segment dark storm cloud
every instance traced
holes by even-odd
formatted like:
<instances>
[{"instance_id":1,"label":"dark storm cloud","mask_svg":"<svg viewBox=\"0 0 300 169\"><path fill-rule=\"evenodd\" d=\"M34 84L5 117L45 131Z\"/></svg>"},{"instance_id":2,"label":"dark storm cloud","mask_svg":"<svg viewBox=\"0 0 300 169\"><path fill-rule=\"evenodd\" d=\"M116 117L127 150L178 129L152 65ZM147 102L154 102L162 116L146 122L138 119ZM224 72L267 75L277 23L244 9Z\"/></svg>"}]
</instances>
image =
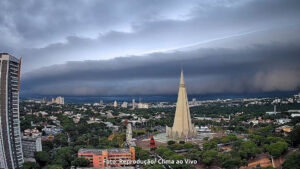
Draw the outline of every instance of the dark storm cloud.
<instances>
[{"instance_id":1,"label":"dark storm cloud","mask_svg":"<svg viewBox=\"0 0 300 169\"><path fill-rule=\"evenodd\" d=\"M24 3L17 1L3 0L0 9L4 17L0 18L0 36L5 40L0 42L0 48L15 55L24 57L24 66L23 72L27 72L33 69L69 61L76 61L92 59L105 59L127 55L133 55L145 52L149 53L154 50L162 50L171 48L179 48L188 44L226 37L250 31L256 31L281 27L288 27L281 30L278 34L284 33L289 31L288 25L300 24L300 2L296 0L289 0L285 1L279 0L218 0L184 1L167 0L163 1L151 0L109 1L72 1L68 0L62 1L31 1ZM269 37L263 40L267 42L273 41L275 37ZM242 43L246 46L250 43L246 40ZM292 38L288 36L279 40ZM262 43L256 41L253 43Z\"/></svg>"},{"instance_id":2,"label":"dark storm cloud","mask_svg":"<svg viewBox=\"0 0 300 169\"><path fill-rule=\"evenodd\" d=\"M144 94L174 94L177 92L180 69L183 68L186 76L186 81L189 93L230 93L278 91L289 91L300 87L300 70L299 66L300 60L300 48L299 44L285 44L257 45L241 49L224 49L220 48L212 49L200 49L192 51L165 53L156 53L142 57L133 56L127 57L123 57L102 61L85 61L71 62L61 65L56 65L44 68L24 75L22 83L24 93L43 94L85 95Z\"/></svg>"},{"instance_id":3,"label":"dark storm cloud","mask_svg":"<svg viewBox=\"0 0 300 169\"><path fill-rule=\"evenodd\" d=\"M63 38L75 34L83 34L94 33L98 34L105 31L118 30L122 31L130 28L131 22L162 19L166 18L170 18L173 12L179 6L184 8L190 6L183 2L182 1L172 0L159 1L155 0L150 1L146 0L131 0L125 1L113 0L109 1L103 0L93 0L85 1L77 0L43 1L35 0L22 3L17 0L2 0L0 8L3 14L0 19L2 25L11 29L11 31L15 31L23 38L27 40L38 40L38 42L53 40L53 38ZM187 4L194 4L192 1ZM179 15L175 13L174 15Z\"/></svg>"},{"instance_id":4,"label":"dark storm cloud","mask_svg":"<svg viewBox=\"0 0 300 169\"><path fill-rule=\"evenodd\" d=\"M299 67L299 53L297 45L300 41L300 0L193 0L189 1L175 0L110 0L95 0L83 1L77 0L43 1L33 0L22 3L16 0L1 0L0 5L0 50L19 57L23 57L22 77L23 93L30 94L57 94L80 95L147 94L176 93L180 68L184 67L188 80L190 93L214 93L289 90L299 87Z\"/></svg>"}]
</instances>

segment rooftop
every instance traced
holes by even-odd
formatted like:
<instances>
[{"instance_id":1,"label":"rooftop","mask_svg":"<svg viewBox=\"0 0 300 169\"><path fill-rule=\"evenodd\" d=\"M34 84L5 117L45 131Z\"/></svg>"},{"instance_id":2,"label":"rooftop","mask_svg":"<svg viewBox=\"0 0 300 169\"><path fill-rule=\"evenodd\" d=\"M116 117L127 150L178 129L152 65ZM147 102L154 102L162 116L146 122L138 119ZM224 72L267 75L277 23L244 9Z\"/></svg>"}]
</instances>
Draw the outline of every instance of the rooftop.
<instances>
[{"instance_id":1,"label":"rooftop","mask_svg":"<svg viewBox=\"0 0 300 169\"><path fill-rule=\"evenodd\" d=\"M77 152L80 153L88 153L99 154L99 155L103 153L101 152L116 153L130 153L129 149L81 149Z\"/></svg>"}]
</instances>

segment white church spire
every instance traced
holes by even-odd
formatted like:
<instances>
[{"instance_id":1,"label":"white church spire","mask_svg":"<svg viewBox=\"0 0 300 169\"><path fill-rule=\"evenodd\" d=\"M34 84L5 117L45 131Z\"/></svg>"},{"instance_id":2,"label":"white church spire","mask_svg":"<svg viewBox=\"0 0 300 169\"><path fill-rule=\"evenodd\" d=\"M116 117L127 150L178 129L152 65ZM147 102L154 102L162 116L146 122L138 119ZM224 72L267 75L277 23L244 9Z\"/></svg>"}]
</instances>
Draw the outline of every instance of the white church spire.
<instances>
[{"instance_id":1,"label":"white church spire","mask_svg":"<svg viewBox=\"0 0 300 169\"><path fill-rule=\"evenodd\" d=\"M181 71L180 84L179 89L177 102L175 116L173 126L172 128L167 127L167 134L169 137L173 137L175 139L184 139L187 137L192 137L196 136L196 131L194 126L191 121L190 112L189 107L187 94L185 85L183 71Z\"/></svg>"}]
</instances>

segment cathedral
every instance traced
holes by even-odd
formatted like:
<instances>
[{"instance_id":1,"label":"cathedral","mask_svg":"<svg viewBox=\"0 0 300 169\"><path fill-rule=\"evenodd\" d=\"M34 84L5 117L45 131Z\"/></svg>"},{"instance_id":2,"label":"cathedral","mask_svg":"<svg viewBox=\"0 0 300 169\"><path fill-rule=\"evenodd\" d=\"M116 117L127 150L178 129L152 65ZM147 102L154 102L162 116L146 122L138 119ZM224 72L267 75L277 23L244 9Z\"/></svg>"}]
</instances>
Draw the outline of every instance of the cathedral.
<instances>
[{"instance_id":1,"label":"cathedral","mask_svg":"<svg viewBox=\"0 0 300 169\"><path fill-rule=\"evenodd\" d=\"M166 133L168 137L174 139L179 140L183 140L183 139L196 137L197 133L197 132L194 126L191 121L190 111L189 106L186 89L185 86L183 71L181 73L180 83L176 108L175 116L174 120L173 127L170 127L166 126Z\"/></svg>"}]
</instances>

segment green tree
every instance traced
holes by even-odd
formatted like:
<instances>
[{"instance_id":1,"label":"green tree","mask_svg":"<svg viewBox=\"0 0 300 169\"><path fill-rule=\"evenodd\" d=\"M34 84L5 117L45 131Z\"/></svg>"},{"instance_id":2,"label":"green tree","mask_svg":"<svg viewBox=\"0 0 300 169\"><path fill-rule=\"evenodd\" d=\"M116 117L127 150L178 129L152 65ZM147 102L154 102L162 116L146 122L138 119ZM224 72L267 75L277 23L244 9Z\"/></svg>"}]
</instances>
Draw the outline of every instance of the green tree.
<instances>
[{"instance_id":1,"label":"green tree","mask_svg":"<svg viewBox=\"0 0 300 169\"><path fill-rule=\"evenodd\" d=\"M163 146L159 146L155 151L158 155L162 156L164 152L169 150L167 147Z\"/></svg>"},{"instance_id":2,"label":"green tree","mask_svg":"<svg viewBox=\"0 0 300 169\"><path fill-rule=\"evenodd\" d=\"M161 165L157 164L152 166L146 167L144 168L148 169L163 169L165 168Z\"/></svg>"},{"instance_id":3,"label":"green tree","mask_svg":"<svg viewBox=\"0 0 300 169\"><path fill-rule=\"evenodd\" d=\"M242 158L249 159L256 156L256 153L257 155L260 151L258 147L257 149L256 143L255 145L252 141L245 141L247 142L242 142L240 147L239 149L239 153Z\"/></svg>"},{"instance_id":4,"label":"green tree","mask_svg":"<svg viewBox=\"0 0 300 169\"><path fill-rule=\"evenodd\" d=\"M54 138L54 144L57 146L67 146L68 144L68 138L66 134L64 133L58 133L60 134L56 134Z\"/></svg>"},{"instance_id":5,"label":"green tree","mask_svg":"<svg viewBox=\"0 0 300 169\"><path fill-rule=\"evenodd\" d=\"M216 161L217 159L217 162L221 164L225 161L231 159L231 155L228 153L219 153L217 156Z\"/></svg>"},{"instance_id":6,"label":"green tree","mask_svg":"<svg viewBox=\"0 0 300 169\"><path fill-rule=\"evenodd\" d=\"M63 158L58 157L60 156L55 156L55 157L52 163L53 164L61 166L64 168L68 168L70 166L68 162L68 161Z\"/></svg>"},{"instance_id":7,"label":"green tree","mask_svg":"<svg viewBox=\"0 0 300 169\"><path fill-rule=\"evenodd\" d=\"M33 162L24 162L23 165L22 169L39 169L40 168L38 164Z\"/></svg>"},{"instance_id":8,"label":"green tree","mask_svg":"<svg viewBox=\"0 0 300 169\"><path fill-rule=\"evenodd\" d=\"M58 165L49 165L44 168L45 169L64 169L62 166Z\"/></svg>"},{"instance_id":9,"label":"green tree","mask_svg":"<svg viewBox=\"0 0 300 169\"><path fill-rule=\"evenodd\" d=\"M265 141L265 137L260 135L251 135L250 134L249 139L251 139L251 141L252 141L258 146L259 146L263 145Z\"/></svg>"},{"instance_id":10,"label":"green tree","mask_svg":"<svg viewBox=\"0 0 300 169\"><path fill-rule=\"evenodd\" d=\"M72 120L70 123L64 124L64 128L63 126L64 131L68 132L72 132L75 131L75 127L76 128L74 123L73 122Z\"/></svg>"},{"instance_id":11,"label":"green tree","mask_svg":"<svg viewBox=\"0 0 300 169\"><path fill-rule=\"evenodd\" d=\"M171 140L167 142L168 145L172 145L176 143L175 141Z\"/></svg>"},{"instance_id":12,"label":"green tree","mask_svg":"<svg viewBox=\"0 0 300 169\"><path fill-rule=\"evenodd\" d=\"M102 137L104 138L100 138L99 145L96 147L101 148L112 148L111 143L106 137Z\"/></svg>"},{"instance_id":13,"label":"green tree","mask_svg":"<svg viewBox=\"0 0 300 169\"><path fill-rule=\"evenodd\" d=\"M265 139L265 144L270 144L275 143L280 141L284 141L284 139L280 137L274 137L270 136Z\"/></svg>"},{"instance_id":14,"label":"green tree","mask_svg":"<svg viewBox=\"0 0 300 169\"><path fill-rule=\"evenodd\" d=\"M76 139L76 145L87 145L88 138L87 134L84 134L80 136Z\"/></svg>"},{"instance_id":15,"label":"green tree","mask_svg":"<svg viewBox=\"0 0 300 169\"><path fill-rule=\"evenodd\" d=\"M197 160L199 163L201 159L201 151L197 150L196 150L195 149L191 151L186 154L187 159L193 160Z\"/></svg>"},{"instance_id":16,"label":"green tree","mask_svg":"<svg viewBox=\"0 0 300 169\"><path fill-rule=\"evenodd\" d=\"M244 166L248 164L246 160L242 160L239 158L229 158L231 159L226 159L226 160L222 162L222 168L229 169L233 169L240 168L240 166Z\"/></svg>"},{"instance_id":17,"label":"green tree","mask_svg":"<svg viewBox=\"0 0 300 169\"><path fill-rule=\"evenodd\" d=\"M300 152L295 152L293 153L292 153L286 156L286 158L282 166L283 168L284 169L300 169Z\"/></svg>"},{"instance_id":18,"label":"green tree","mask_svg":"<svg viewBox=\"0 0 300 169\"><path fill-rule=\"evenodd\" d=\"M227 143L232 142L238 140L237 136L233 134L228 134L228 135L221 138L221 142L223 143Z\"/></svg>"},{"instance_id":19,"label":"green tree","mask_svg":"<svg viewBox=\"0 0 300 169\"><path fill-rule=\"evenodd\" d=\"M270 125L262 128L260 128L255 130L254 133L254 134L259 135L266 137L267 137L274 134L275 129L274 126Z\"/></svg>"},{"instance_id":20,"label":"green tree","mask_svg":"<svg viewBox=\"0 0 300 169\"><path fill-rule=\"evenodd\" d=\"M150 157L150 152L145 150L143 150L139 147L135 147L135 150L136 154L135 152L136 158L136 159L145 160L149 159Z\"/></svg>"},{"instance_id":21,"label":"green tree","mask_svg":"<svg viewBox=\"0 0 300 169\"><path fill-rule=\"evenodd\" d=\"M275 157L279 157L281 155L287 150L288 146L288 144L286 142L280 141L279 142L270 144L271 145L267 145L265 146L266 150L270 153L269 154Z\"/></svg>"},{"instance_id":22,"label":"green tree","mask_svg":"<svg viewBox=\"0 0 300 169\"><path fill-rule=\"evenodd\" d=\"M290 138L294 147L298 147L296 146L300 145L300 126L296 126L290 134Z\"/></svg>"},{"instance_id":23,"label":"green tree","mask_svg":"<svg viewBox=\"0 0 300 169\"><path fill-rule=\"evenodd\" d=\"M168 145L168 148L172 150L179 150L184 149L184 145L182 144L170 144L172 145Z\"/></svg>"},{"instance_id":24,"label":"green tree","mask_svg":"<svg viewBox=\"0 0 300 169\"><path fill-rule=\"evenodd\" d=\"M57 151L54 155L53 165L54 164L56 164L64 167L65 168L69 167L70 165L71 167L71 163L74 159L74 154L76 153L73 149L72 147L64 147L62 148L57 150Z\"/></svg>"},{"instance_id":25,"label":"green tree","mask_svg":"<svg viewBox=\"0 0 300 169\"><path fill-rule=\"evenodd\" d=\"M53 149L53 145L52 141L42 141L42 149L47 152Z\"/></svg>"},{"instance_id":26,"label":"green tree","mask_svg":"<svg viewBox=\"0 0 300 169\"><path fill-rule=\"evenodd\" d=\"M88 167L90 165L90 161L86 159L82 158L76 158L73 162L72 160L72 165L78 167Z\"/></svg>"},{"instance_id":27,"label":"green tree","mask_svg":"<svg viewBox=\"0 0 300 169\"><path fill-rule=\"evenodd\" d=\"M217 150L217 144L218 144L217 140L212 140L205 142L203 145L203 149L204 151L213 149Z\"/></svg>"},{"instance_id":28,"label":"green tree","mask_svg":"<svg viewBox=\"0 0 300 169\"><path fill-rule=\"evenodd\" d=\"M208 166L212 164L212 162L216 159L218 154L216 150L209 150L202 153L202 162L206 165Z\"/></svg>"},{"instance_id":29,"label":"green tree","mask_svg":"<svg viewBox=\"0 0 300 169\"><path fill-rule=\"evenodd\" d=\"M35 157L36 161L38 162L40 166L45 166L50 159L50 157L48 153L44 151L40 151L42 152L36 152Z\"/></svg>"},{"instance_id":30,"label":"green tree","mask_svg":"<svg viewBox=\"0 0 300 169\"><path fill-rule=\"evenodd\" d=\"M90 138L88 143L90 144L88 145L91 145L95 147L99 145L99 138L97 137L93 137L91 138Z\"/></svg>"},{"instance_id":31,"label":"green tree","mask_svg":"<svg viewBox=\"0 0 300 169\"><path fill-rule=\"evenodd\" d=\"M168 150L166 151L162 154L163 159L164 158L165 159L169 159L173 156L177 154L171 150Z\"/></svg>"},{"instance_id":32,"label":"green tree","mask_svg":"<svg viewBox=\"0 0 300 169\"><path fill-rule=\"evenodd\" d=\"M189 149L194 147L195 146L191 143L185 143L184 146L184 148Z\"/></svg>"},{"instance_id":33,"label":"green tree","mask_svg":"<svg viewBox=\"0 0 300 169\"><path fill-rule=\"evenodd\" d=\"M183 155L179 155L174 153L175 154L170 157L167 159L174 160L175 164L171 164L170 166L174 169L194 169L195 167L193 165L189 164L185 164L184 161L184 157ZM183 161L183 163L181 164L176 164L176 161Z\"/></svg>"}]
</instances>

